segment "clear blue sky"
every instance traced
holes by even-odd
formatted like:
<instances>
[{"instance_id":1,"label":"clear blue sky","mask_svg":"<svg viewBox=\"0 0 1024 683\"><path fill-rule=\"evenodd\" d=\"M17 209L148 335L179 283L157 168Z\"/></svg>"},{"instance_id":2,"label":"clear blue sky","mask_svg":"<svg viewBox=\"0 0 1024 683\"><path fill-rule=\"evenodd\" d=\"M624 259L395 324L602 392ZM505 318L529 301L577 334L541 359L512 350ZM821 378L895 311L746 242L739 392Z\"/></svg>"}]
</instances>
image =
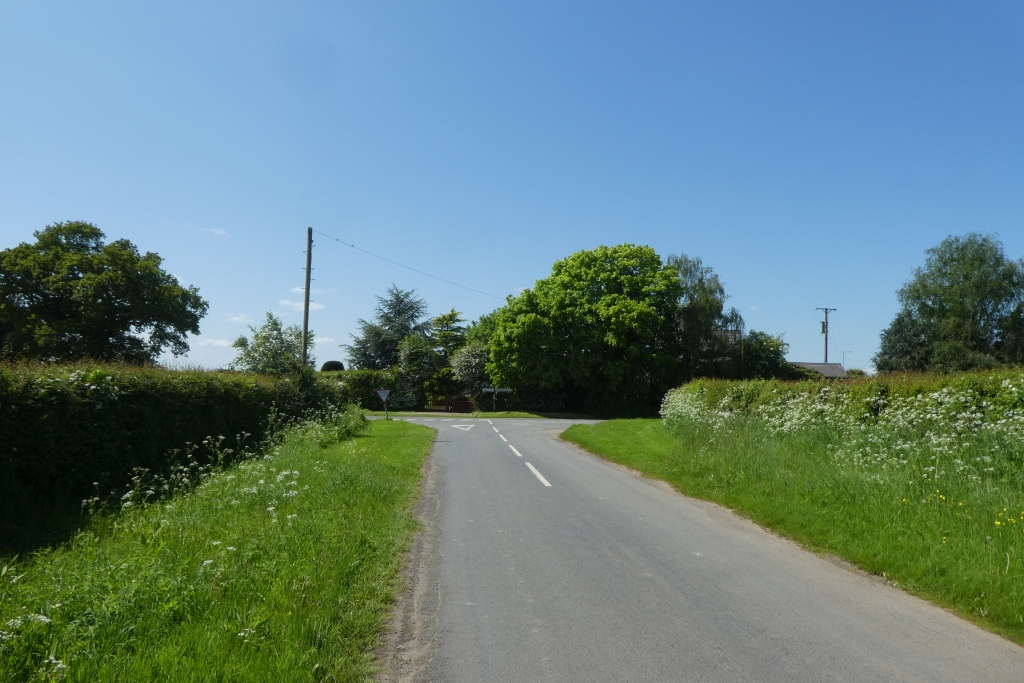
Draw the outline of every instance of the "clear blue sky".
<instances>
[{"instance_id":1,"label":"clear blue sky","mask_svg":"<svg viewBox=\"0 0 1024 683\"><path fill-rule=\"evenodd\" d=\"M897 307L895 292L941 238L972 231L997 233L1014 259L1024 256L1024 6L1018 2L518 2L45 3L10 0L0 5L0 249L31 239L32 231L59 220L85 220L164 257L167 270L199 288L212 305L188 360L213 367L234 356L227 344L270 309L296 323L307 225L394 260L502 297L545 277L555 259L602 244L647 243L664 256L681 252L701 258L719 273L748 327L786 336L792 360L820 360L819 306L835 307L833 352L847 351L847 366L866 366ZM316 357L344 359L342 344L390 283L420 292L435 314L455 307L472 319L502 302L437 282L319 238L314 249Z\"/></svg>"}]
</instances>

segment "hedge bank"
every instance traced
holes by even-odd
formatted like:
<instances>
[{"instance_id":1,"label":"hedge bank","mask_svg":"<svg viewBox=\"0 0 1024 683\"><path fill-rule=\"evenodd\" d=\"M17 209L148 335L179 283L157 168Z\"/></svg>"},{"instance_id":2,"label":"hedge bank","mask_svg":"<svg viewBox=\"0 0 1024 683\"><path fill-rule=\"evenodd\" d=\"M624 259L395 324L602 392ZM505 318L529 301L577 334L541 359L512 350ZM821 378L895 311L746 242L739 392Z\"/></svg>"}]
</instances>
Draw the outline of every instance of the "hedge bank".
<instances>
[{"instance_id":1,"label":"hedge bank","mask_svg":"<svg viewBox=\"0 0 1024 683\"><path fill-rule=\"evenodd\" d=\"M847 405L853 418L870 420L886 409L892 399L918 397L944 390L971 396L973 402L986 409L1007 409L1024 410L1024 396L1019 395L1014 386L1024 375L1022 367L952 374L922 373L911 372L836 380L821 379L798 381L766 380L729 380L707 379L695 380L672 391L666 397L667 402L675 392L687 394L709 409L754 415L760 408L777 403L780 398L803 395L821 398L830 403ZM829 396L820 396L825 391Z\"/></svg>"},{"instance_id":2,"label":"hedge bank","mask_svg":"<svg viewBox=\"0 0 1024 683\"><path fill-rule=\"evenodd\" d=\"M262 440L272 409L284 416L296 416L327 402L338 404L345 402L345 389L335 381L309 377L277 379L229 372L183 371L110 365L36 366L0 365L0 553L24 550L57 540L77 525L81 501L89 496L107 497L125 489L135 468L145 468L154 474L162 474L189 448L200 462L212 456L202 443L209 437L224 437L221 447L228 455Z\"/></svg>"}]
</instances>

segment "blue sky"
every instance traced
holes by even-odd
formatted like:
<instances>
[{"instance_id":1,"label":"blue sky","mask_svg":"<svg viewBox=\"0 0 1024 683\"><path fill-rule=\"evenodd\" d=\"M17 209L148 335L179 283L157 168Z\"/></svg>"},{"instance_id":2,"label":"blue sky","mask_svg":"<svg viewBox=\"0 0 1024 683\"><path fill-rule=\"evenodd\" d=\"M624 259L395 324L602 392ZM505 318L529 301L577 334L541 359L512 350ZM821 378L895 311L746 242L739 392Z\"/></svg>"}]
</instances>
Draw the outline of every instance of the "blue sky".
<instances>
[{"instance_id":1,"label":"blue sky","mask_svg":"<svg viewBox=\"0 0 1024 683\"><path fill-rule=\"evenodd\" d=\"M599 244L646 243L661 253L697 255L718 272L748 327L786 336L792 360L820 360L819 306L834 306L832 356L865 368L897 306L895 292L924 260L924 250L950 234L997 233L1014 259L1024 255L1024 8L1019 2L725 2L683 3L532 2L46 3L11 1L0 4L0 249L32 239L31 232L59 220L85 220L164 257L167 270L200 289L212 306L187 361L222 366L235 355L226 345L269 310L298 323L307 225L412 267L503 297L547 275L554 260ZM436 314L454 307L473 319L502 301L452 287L319 238L314 249L313 328L321 338L317 359L345 358L339 347L390 284L419 291Z\"/></svg>"}]
</instances>

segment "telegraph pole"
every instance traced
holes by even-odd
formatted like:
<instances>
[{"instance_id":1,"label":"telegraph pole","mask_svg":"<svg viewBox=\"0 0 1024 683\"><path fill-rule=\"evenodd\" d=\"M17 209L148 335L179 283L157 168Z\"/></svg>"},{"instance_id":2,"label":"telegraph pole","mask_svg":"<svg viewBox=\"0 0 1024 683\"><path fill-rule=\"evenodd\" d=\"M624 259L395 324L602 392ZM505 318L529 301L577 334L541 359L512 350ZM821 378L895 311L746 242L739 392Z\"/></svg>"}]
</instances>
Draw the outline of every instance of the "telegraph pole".
<instances>
[{"instance_id":1,"label":"telegraph pole","mask_svg":"<svg viewBox=\"0 0 1024 683\"><path fill-rule=\"evenodd\" d=\"M308 353L309 306L310 302L311 266L312 239L313 230L310 226L307 231L306 267L305 272L304 307L303 317L302 340L302 351L301 358L303 366L306 365Z\"/></svg>"},{"instance_id":2,"label":"telegraph pole","mask_svg":"<svg viewBox=\"0 0 1024 683\"><path fill-rule=\"evenodd\" d=\"M833 308L819 307L814 310L822 310L824 313L824 320L822 323L822 333L824 336L824 362L828 363L828 332L829 330L828 315L830 311L836 311L837 309Z\"/></svg>"}]
</instances>

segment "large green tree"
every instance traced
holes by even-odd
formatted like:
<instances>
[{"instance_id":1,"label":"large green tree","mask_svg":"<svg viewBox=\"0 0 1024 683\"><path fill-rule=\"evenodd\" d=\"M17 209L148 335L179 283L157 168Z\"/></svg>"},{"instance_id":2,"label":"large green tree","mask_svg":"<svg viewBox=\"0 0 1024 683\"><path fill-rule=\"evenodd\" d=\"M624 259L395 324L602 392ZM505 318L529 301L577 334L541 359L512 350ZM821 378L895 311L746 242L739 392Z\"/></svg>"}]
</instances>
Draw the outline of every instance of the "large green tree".
<instances>
[{"instance_id":1,"label":"large green tree","mask_svg":"<svg viewBox=\"0 0 1024 683\"><path fill-rule=\"evenodd\" d=\"M675 339L676 315L682 290L676 269L666 266L651 247L625 244L579 252L554 264L551 275L513 299L497 312L496 328L491 338L491 361L486 370L499 385L525 389L566 390L595 405L624 407L654 405L677 377L678 351Z\"/></svg>"},{"instance_id":2,"label":"large green tree","mask_svg":"<svg viewBox=\"0 0 1024 683\"><path fill-rule=\"evenodd\" d=\"M1024 262L1008 259L1002 245L995 236L973 233L962 236L950 236L935 247L928 250L925 265L915 270L913 278L897 293L902 308L892 323L882 334L880 350L873 360L880 371L935 369L945 371L954 371L1003 363L1022 363L1024 358L1019 329L1024 311Z\"/></svg>"},{"instance_id":3,"label":"large green tree","mask_svg":"<svg viewBox=\"0 0 1024 683\"><path fill-rule=\"evenodd\" d=\"M7 359L39 359L49 361L89 359L135 363L151 363L166 349L176 356L188 352L187 334L199 334L199 322L209 308L195 287L182 287L176 278L162 269L162 259L152 251L142 255L128 239L104 244L104 233L92 224L81 222L56 223L34 233L35 243L23 243L0 252L0 353Z\"/></svg>"},{"instance_id":4,"label":"large green tree","mask_svg":"<svg viewBox=\"0 0 1024 683\"><path fill-rule=\"evenodd\" d=\"M430 333L430 321L423 321L427 308L426 302L416 297L414 290L404 291L392 285L388 290L386 297L377 297L378 303L373 321L357 320L360 330L359 335L352 335L353 344L343 346L348 352L351 367L362 369L388 369L400 363L400 346L405 338L411 334L426 335Z\"/></svg>"}]
</instances>

